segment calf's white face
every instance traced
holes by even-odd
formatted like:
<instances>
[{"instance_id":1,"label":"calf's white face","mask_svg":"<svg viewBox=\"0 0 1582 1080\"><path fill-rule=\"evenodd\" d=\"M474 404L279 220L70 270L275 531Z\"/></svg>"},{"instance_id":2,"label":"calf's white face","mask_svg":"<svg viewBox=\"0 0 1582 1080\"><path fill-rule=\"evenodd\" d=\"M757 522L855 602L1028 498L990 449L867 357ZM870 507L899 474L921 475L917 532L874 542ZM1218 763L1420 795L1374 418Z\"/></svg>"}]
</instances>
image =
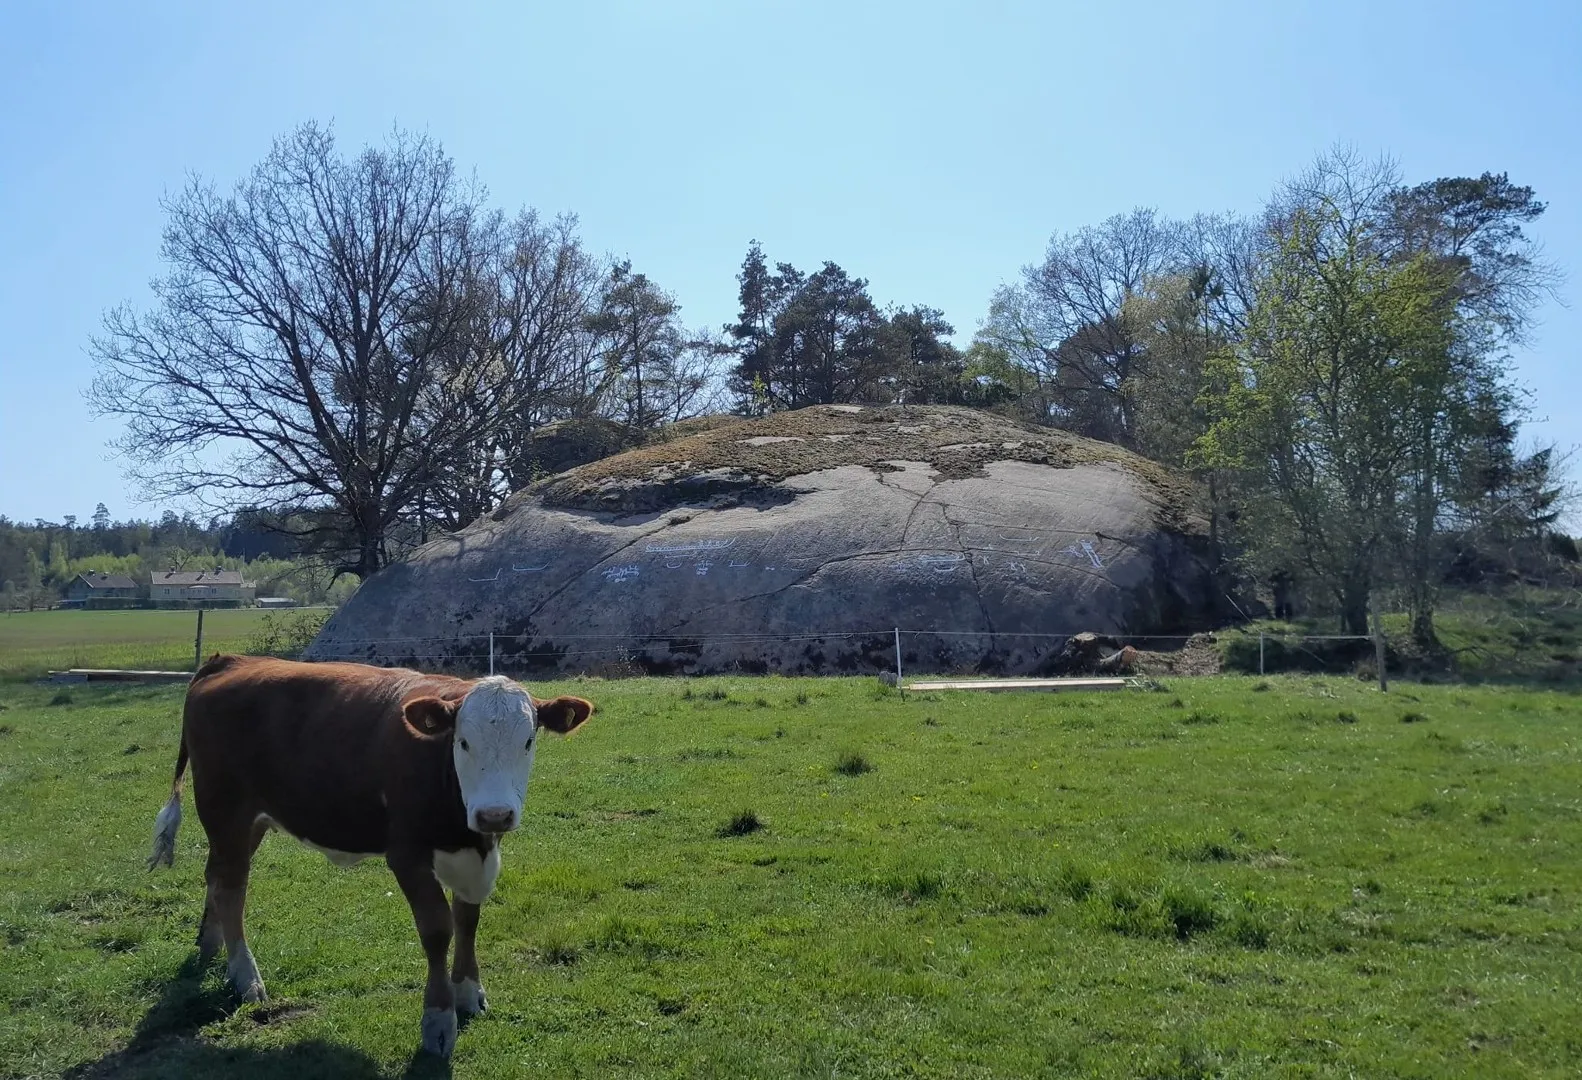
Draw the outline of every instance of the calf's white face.
<instances>
[{"instance_id":1,"label":"calf's white face","mask_svg":"<svg viewBox=\"0 0 1582 1080\"><path fill-rule=\"evenodd\" d=\"M476 682L459 702L435 697L416 697L403 703L405 723L414 737L427 740L450 738L452 759L469 828L480 833L502 833L520 825L526 790L541 730L566 734L585 723L593 711L592 703L577 697L559 697L545 702L534 698L522 686L503 676L493 676Z\"/></svg>"},{"instance_id":2,"label":"calf's white face","mask_svg":"<svg viewBox=\"0 0 1582 1080\"><path fill-rule=\"evenodd\" d=\"M521 819L526 790L536 751L537 725L535 702L524 688L501 675L481 680L469 691L457 709L452 747L454 764L470 828L480 832L505 832L515 828Z\"/></svg>"}]
</instances>

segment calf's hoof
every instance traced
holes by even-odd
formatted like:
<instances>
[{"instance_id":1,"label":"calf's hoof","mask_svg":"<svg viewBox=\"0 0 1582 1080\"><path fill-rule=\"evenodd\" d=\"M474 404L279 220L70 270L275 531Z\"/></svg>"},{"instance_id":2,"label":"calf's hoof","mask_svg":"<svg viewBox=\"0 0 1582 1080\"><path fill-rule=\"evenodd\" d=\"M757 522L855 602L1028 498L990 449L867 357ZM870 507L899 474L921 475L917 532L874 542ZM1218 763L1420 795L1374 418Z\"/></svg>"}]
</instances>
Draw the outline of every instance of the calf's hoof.
<instances>
[{"instance_id":1,"label":"calf's hoof","mask_svg":"<svg viewBox=\"0 0 1582 1080\"><path fill-rule=\"evenodd\" d=\"M249 950L244 944L237 948L232 949L228 965L228 978L242 1003L258 1003L268 1000L263 982Z\"/></svg>"},{"instance_id":2,"label":"calf's hoof","mask_svg":"<svg viewBox=\"0 0 1582 1080\"><path fill-rule=\"evenodd\" d=\"M450 1009L427 1008L424 1012L421 1024L421 1045L423 1050L443 1058L450 1058L457 1038L458 1023L456 1012Z\"/></svg>"},{"instance_id":3,"label":"calf's hoof","mask_svg":"<svg viewBox=\"0 0 1582 1080\"><path fill-rule=\"evenodd\" d=\"M236 992L241 1002L245 1004L263 1003L269 1000L263 983L256 979L249 984L236 986Z\"/></svg>"},{"instance_id":4,"label":"calf's hoof","mask_svg":"<svg viewBox=\"0 0 1582 1080\"><path fill-rule=\"evenodd\" d=\"M457 1014L468 1016L478 1015L486 1011L488 1006L485 992L478 981L469 977L452 982L456 1003Z\"/></svg>"}]
</instances>

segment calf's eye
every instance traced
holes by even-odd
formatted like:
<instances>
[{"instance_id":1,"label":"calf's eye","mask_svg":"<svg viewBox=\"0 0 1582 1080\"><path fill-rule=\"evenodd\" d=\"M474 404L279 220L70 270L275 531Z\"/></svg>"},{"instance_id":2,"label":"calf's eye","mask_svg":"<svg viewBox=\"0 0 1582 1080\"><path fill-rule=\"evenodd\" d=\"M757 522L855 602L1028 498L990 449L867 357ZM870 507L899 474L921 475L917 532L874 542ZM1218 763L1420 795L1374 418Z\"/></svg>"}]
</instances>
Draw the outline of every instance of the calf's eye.
<instances>
[{"instance_id":1,"label":"calf's eye","mask_svg":"<svg viewBox=\"0 0 1582 1080\"><path fill-rule=\"evenodd\" d=\"M459 742L460 747L463 752L467 752L470 750L469 745L465 739L460 739Z\"/></svg>"},{"instance_id":2,"label":"calf's eye","mask_svg":"<svg viewBox=\"0 0 1582 1080\"><path fill-rule=\"evenodd\" d=\"M526 743L524 749L527 750L531 750L533 743L533 739L529 738Z\"/></svg>"}]
</instances>

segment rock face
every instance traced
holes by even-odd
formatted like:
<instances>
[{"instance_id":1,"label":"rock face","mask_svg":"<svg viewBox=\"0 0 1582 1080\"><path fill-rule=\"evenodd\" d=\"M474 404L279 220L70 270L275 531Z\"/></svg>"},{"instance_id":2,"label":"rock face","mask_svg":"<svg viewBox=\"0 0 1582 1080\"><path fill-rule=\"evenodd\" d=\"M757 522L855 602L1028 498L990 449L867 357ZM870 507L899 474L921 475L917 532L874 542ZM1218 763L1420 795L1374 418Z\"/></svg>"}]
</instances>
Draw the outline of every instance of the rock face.
<instances>
[{"instance_id":1,"label":"rock face","mask_svg":"<svg viewBox=\"0 0 1582 1080\"><path fill-rule=\"evenodd\" d=\"M896 627L902 630L902 666L909 671L1022 673L1038 670L1075 634L1184 633L1214 625L1218 616L1203 526L1190 511L1193 490L1181 476L1115 447L960 408L820 406L758 420L733 421L569 470L516 493L496 512L372 577L325 626L307 656L477 670L486 668L491 630L497 670L523 674L637 668L657 672L866 673L894 668Z\"/></svg>"}]
</instances>

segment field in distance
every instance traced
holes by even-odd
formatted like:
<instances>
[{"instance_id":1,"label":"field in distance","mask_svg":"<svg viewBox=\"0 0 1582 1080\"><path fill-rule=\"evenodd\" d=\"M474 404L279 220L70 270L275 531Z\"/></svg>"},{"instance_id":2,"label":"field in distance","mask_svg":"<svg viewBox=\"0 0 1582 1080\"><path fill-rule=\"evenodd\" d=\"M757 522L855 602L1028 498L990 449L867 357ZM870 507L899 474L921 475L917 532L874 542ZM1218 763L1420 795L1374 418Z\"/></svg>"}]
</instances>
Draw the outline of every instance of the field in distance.
<instances>
[{"instance_id":1,"label":"field in distance","mask_svg":"<svg viewBox=\"0 0 1582 1080\"><path fill-rule=\"evenodd\" d=\"M592 697L600 712L573 738L547 740L478 940L491 1011L462 1032L453 1065L457 1077L899 1077L1575 1076L1582 1057L1582 861L1582 699L1556 691L1401 685L1385 696L1352 679L1294 677L1175 679L1165 691L1098 695L898 696L867 679L590 680L534 686ZM0 875L0 1076L447 1076L416 1052L423 964L404 899L378 859L346 872L278 834L260 848L249 908L249 936L273 1000L234 1012L218 966L194 970L205 845L189 796L174 870L148 874L142 864L176 751L181 688L0 686Z\"/></svg>"},{"instance_id":2,"label":"field in distance","mask_svg":"<svg viewBox=\"0 0 1582 1080\"><path fill-rule=\"evenodd\" d=\"M52 611L0 613L0 679L36 678L50 671L76 667L157 670L192 670L197 612L180 610L142 610L108 611L56 610ZM279 622L324 609L294 609L271 611L256 608L212 609L204 612L205 655L218 651L245 651L250 638L263 626L266 615Z\"/></svg>"}]
</instances>

